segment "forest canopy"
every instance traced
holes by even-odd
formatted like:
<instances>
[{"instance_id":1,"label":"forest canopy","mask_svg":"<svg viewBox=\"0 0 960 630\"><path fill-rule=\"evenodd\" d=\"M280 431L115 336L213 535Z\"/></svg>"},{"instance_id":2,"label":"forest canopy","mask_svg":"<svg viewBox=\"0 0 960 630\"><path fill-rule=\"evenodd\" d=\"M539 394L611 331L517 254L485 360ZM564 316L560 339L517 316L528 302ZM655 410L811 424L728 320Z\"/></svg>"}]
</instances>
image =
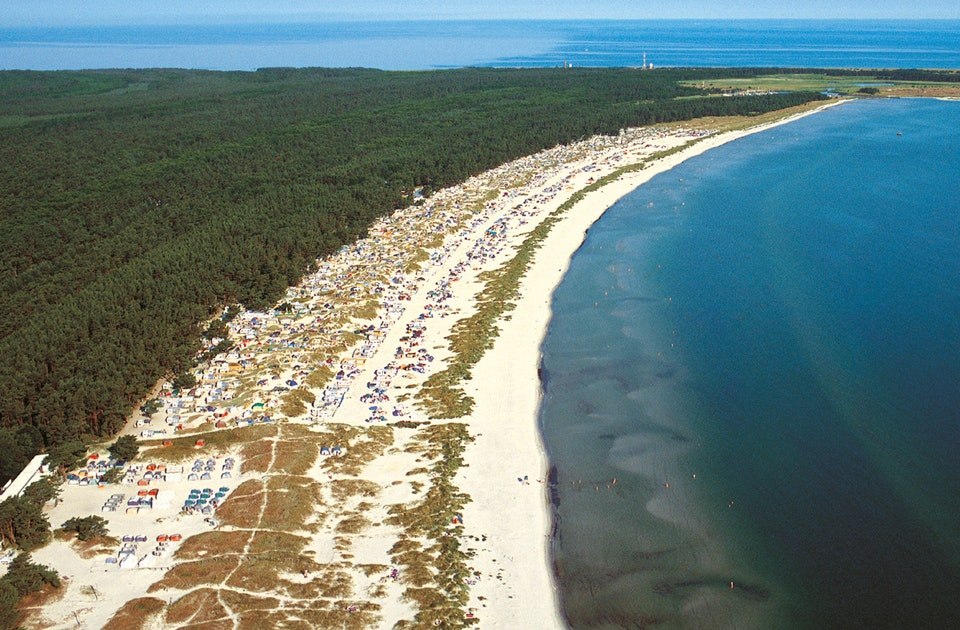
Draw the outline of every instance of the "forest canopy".
<instances>
[{"instance_id":1,"label":"forest canopy","mask_svg":"<svg viewBox=\"0 0 960 630\"><path fill-rule=\"evenodd\" d=\"M1 475L9 476L37 450L116 432L130 409L162 377L183 372L195 360L204 321L227 303L265 309L308 270L315 260L362 236L370 222L409 202L413 188L438 189L522 155L598 133L616 134L621 128L707 116L760 113L823 98L815 93L780 93L722 97L679 82L760 74L761 70L475 69L404 73L357 69L271 69L252 73L167 70L63 72L0 72L0 373L0 442L11 446Z\"/></svg>"}]
</instances>

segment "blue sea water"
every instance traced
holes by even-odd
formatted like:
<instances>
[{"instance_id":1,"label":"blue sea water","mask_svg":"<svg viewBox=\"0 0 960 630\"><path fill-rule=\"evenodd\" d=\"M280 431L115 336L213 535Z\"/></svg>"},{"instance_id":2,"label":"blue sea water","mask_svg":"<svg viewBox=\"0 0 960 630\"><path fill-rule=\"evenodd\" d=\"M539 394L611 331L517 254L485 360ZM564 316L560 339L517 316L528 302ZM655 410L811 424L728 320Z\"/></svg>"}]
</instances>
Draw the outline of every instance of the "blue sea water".
<instances>
[{"instance_id":1,"label":"blue sea water","mask_svg":"<svg viewBox=\"0 0 960 630\"><path fill-rule=\"evenodd\" d=\"M540 419L554 472L557 521L555 555L565 609L574 627L792 628L960 628L960 123L960 102L913 99L855 102L721 146L660 175L618 202L592 229L553 299L554 317L542 348L546 390Z\"/></svg>"},{"instance_id":2,"label":"blue sea water","mask_svg":"<svg viewBox=\"0 0 960 630\"><path fill-rule=\"evenodd\" d=\"M284 66L371 67L395 70L427 69L466 66L559 66L565 62L580 66L639 66L645 52L656 66L723 66L960 68L960 20L897 21L747 20L542 21L461 21L339 22L299 24L215 24L191 26L141 26L30 28L0 28L0 69L56 70L61 69L169 67L239 70Z\"/></svg>"}]
</instances>

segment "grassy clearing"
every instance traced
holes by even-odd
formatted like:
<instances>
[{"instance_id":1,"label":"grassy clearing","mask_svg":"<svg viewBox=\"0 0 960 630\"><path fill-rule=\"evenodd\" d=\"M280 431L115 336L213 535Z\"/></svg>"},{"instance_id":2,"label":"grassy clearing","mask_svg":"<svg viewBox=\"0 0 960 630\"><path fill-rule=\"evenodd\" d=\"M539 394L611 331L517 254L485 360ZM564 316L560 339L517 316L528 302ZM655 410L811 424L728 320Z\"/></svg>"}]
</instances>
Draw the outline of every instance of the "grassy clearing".
<instances>
[{"instance_id":1,"label":"grassy clearing","mask_svg":"<svg viewBox=\"0 0 960 630\"><path fill-rule=\"evenodd\" d=\"M275 443L273 440L266 439L260 441L250 442L244 445L240 452L240 469L242 474L253 472L258 472L262 473L267 471L273 456L273 450Z\"/></svg>"},{"instance_id":2,"label":"grassy clearing","mask_svg":"<svg viewBox=\"0 0 960 630\"><path fill-rule=\"evenodd\" d=\"M880 87L880 95L886 97L919 97L942 98L951 98L955 99L960 98L960 85L954 84L916 84L906 83L888 87Z\"/></svg>"},{"instance_id":3,"label":"grassy clearing","mask_svg":"<svg viewBox=\"0 0 960 630\"><path fill-rule=\"evenodd\" d=\"M235 557L212 557L178 564L167 571L163 578L148 588L148 594L164 589L190 590L205 585L215 585L220 583L224 577L239 566L239 560Z\"/></svg>"},{"instance_id":4,"label":"grassy clearing","mask_svg":"<svg viewBox=\"0 0 960 630\"><path fill-rule=\"evenodd\" d=\"M284 439L277 442L275 460L273 468L275 472L284 473L292 475L303 475L307 473L315 462L319 454L319 446L312 435L296 438Z\"/></svg>"},{"instance_id":5,"label":"grassy clearing","mask_svg":"<svg viewBox=\"0 0 960 630\"><path fill-rule=\"evenodd\" d=\"M336 457L328 457L323 460L322 465L324 469L332 473L353 476L359 476L367 464L383 454L385 450L394 443L393 428L388 426L375 426L365 429L361 429L347 425L328 425L328 430L320 440L327 440L327 444L345 446L346 450L343 455Z\"/></svg>"},{"instance_id":6,"label":"grassy clearing","mask_svg":"<svg viewBox=\"0 0 960 630\"><path fill-rule=\"evenodd\" d=\"M335 374L333 370L328 365L321 365L321 366L312 371L308 376L303 379L303 383L307 386L314 389L322 389L334 378Z\"/></svg>"},{"instance_id":7,"label":"grassy clearing","mask_svg":"<svg viewBox=\"0 0 960 630\"><path fill-rule=\"evenodd\" d=\"M370 299L365 303L351 307L346 310L346 311L351 319L365 321L376 319L380 305L378 300L374 299Z\"/></svg>"},{"instance_id":8,"label":"grassy clearing","mask_svg":"<svg viewBox=\"0 0 960 630\"><path fill-rule=\"evenodd\" d=\"M240 613L246 618L248 613L255 611L270 611L280 607L280 602L277 598L271 597L258 596L240 592L229 589L222 589L220 593L220 597L229 608L236 613Z\"/></svg>"},{"instance_id":9,"label":"grassy clearing","mask_svg":"<svg viewBox=\"0 0 960 630\"><path fill-rule=\"evenodd\" d=\"M268 531L259 531L255 533L250 545L250 554L258 554L275 551L300 554L309 542L308 538L284 532Z\"/></svg>"},{"instance_id":10,"label":"grassy clearing","mask_svg":"<svg viewBox=\"0 0 960 630\"><path fill-rule=\"evenodd\" d=\"M140 630L153 625L154 619L166 606L162 600L151 597L144 597L127 601L104 626L102 630Z\"/></svg>"},{"instance_id":11,"label":"grassy clearing","mask_svg":"<svg viewBox=\"0 0 960 630\"><path fill-rule=\"evenodd\" d=\"M269 478L267 483L266 504L259 527L273 530L296 531L305 527L305 521L315 512L315 506L320 503L319 485L310 478L301 476L280 475Z\"/></svg>"},{"instance_id":12,"label":"grassy clearing","mask_svg":"<svg viewBox=\"0 0 960 630\"><path fill-rule=\"evenodd\" d=\"M316 396L308 389L298 387L288 392L282 396L280 410L287 418L295 418L305 414L309 405L310 405L316 400Z\"/></svg>"},{"instance_id":13,"label":"grassy clearing","mask_svg":"<svg viewBox=\"0 0 960 630\"><path fill-rule=\"evenodd\" d=\"M269 552L264 554L246 557L227 582L226 586L253 592L268 592L287 591L289 582L281 578L282 574L310 572L316 571L319 567L316 562L305 556L280 552ZM296 593L295 596L303 596L303 593Z\"/></svg>"},{"instance_id":14,"label":"grassy clearing","mask_svg":"<svg viewBox=\"0 0 960 630\"><path fill-rule=\"evenodd\" d=\"M877 84L880 95L924 96L928 92L936 93L945 90L956 95L960 89L955 83L928 81L903 81L877 78L876 76L833 76L817 73L803 74L776 74L747 78L727 78L704 81L690 81L682 83L693 86L717 89L732 92L749 90L768 91L803 91L820 92L831 91L837 94L849 96L857 95L864 84Z\"/></svg>"},{"instance_id":15,"label":"grassy clearing","mask_svg":"<svg viewBox=\"0 0 960 630\"><path fill-rule=\"evenodd\" d=\"M278 430L277 425L266 425L260 424L255 426L230 429L217 430L206 433L171 439L172 446L163 447L164 439L150 440L145 440L141 443L142 449L138 458L143 461L158 460L170 462L177 462L211 454L221 454L233 449L239 445L275 437ZM197 439L203 439L206 445L198 448L195 444Z\"/></svg>"},{"instance_id":16,"label":"grassy clearing","mask_svg":"<svg viewBox=\"0 0 960 630\"><path fill-rule=\"evenodd\" d=\"M862 83L876 81L875 77L848 76L850 77L831 76L815 73L806 74L774 74L756 77L740 78L726 78L709 80L680 82L686 85L701 88L722 90L731 92L752 90L757 91L800 91L821 92L831 89L839 93L852 93L857 91Z\"/></svg>"},{"instance_id":17,"label":"grassy clearing","mask_svg":"<svg viewBox=\"0 0 960 630\"><path fill-rule=\"evenodd\" d=\"M166 621L169 624L189 621L193 624L201 624L213 622L227 618L227 612L219 602L216 590L208 588L196 590L183 596L171 604L167 610Z\"/></svg>"},{"instance_id":18,"label":"grassy clearing","mask_svg":"<svg viewBox=\"0 0 960 630\"><path fill-rule=\"evenodd\" d=\"M249 531L209 531L192 536L184 541L174 554L176 560L186 561L197 560L207 557L220 557L242 553L250 537Z\"/></svg>"},{"instance_id":19,"label":"grassy clearing","mask_svg":"<svg viewBox=\"0 0 960 630\"><path fill-rule=\"evenodd\" d=\"M335 479L328 483L333 497L336 501L341 503L345 502L351 498L359 496L371 498L379 495L381 490L379 485L371 481L360 479Z\"/></svg>"},{"instance_id":20,"label":"grassy clearing","mask_svg":"<svg viewBox=\"0 0 960 630\"><path fill-rule=\"evenodd\" d=\"M230 494L221 506L216 510L217 517L222 524L247 529L258 527L259 522L259 516L263 500L264 484L259 480L249 480L244 482Z\"/></svg>"},{"instance_id":21,"label":"grassy clearing","mask_svg":"<svg viewBox=\"0 0 960 630\"><path fill-rule=\"evenodd\" d=\"M706 117L682 122L663 124L664 128L697 128L710 129L721 132L740 130L777 121L790 116L814 110L824 105L825 101L814 101L797 106L753 116Z\"/></svg>"}]
</instances>

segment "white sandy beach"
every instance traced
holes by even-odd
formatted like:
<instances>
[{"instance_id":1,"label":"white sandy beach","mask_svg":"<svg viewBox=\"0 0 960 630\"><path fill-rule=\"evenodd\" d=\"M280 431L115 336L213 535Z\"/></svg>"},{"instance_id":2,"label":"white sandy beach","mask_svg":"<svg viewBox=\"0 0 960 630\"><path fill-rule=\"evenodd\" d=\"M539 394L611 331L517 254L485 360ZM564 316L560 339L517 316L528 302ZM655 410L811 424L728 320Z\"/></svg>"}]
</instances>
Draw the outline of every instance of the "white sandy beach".
<instances>
[{"instance_id":1,"label":"white sandy beach","mask_svg":"<svg viewBox=\"0 0 960 630\"><path fill-rule=\"evenodd\" d=\"M538 425L541 388L537 375L540 361L540 347L552 314L550 307L553 292L561 282L572 257L583 242L591 225L621 198L650 179L692 157L742 137L794 120L806 113L766 125L704 138L689 148L659 160L642 171L630 173L592 193L573 207L553 230L536 256L536 261L522 281L522 297L510 319L501 323L501 335L477 366L469 389L477 400L477 424L484 418L504 419L495 432L484 433L468 453L469 465L462 487L479 501L482 496L485 507L477 531L498 532L495 558L508 558L511 588L477 589L489 598L488 608L494 611L492 627L563 627L549 552L551 520L548 488L535 480L546 480L547 462ZM532 487L521 487L516 477L530 474ZM528 499L535 493L539 506Z\"/></svg>"},{"instance_id":2,"label":"white sandy beach","mask_svg":"<svg viewBox=\"0 0 960 630\"><path fill-rule=\"evenodd\" d=\"M106 514L113 535L180 533L186 538L204 532L249 536L236 557L242 567L257 532L275 530L304 539L302 570L275 569L276 588L236 584L235 572L191 584L159 583L165 572L188 563L173 546L144 567L121 570L101 556L83 560L63 542L54 542L33 555L68 577L65 593L30 616L28 627L103 627L128 600L156 597L158 609L146 626L199 626L200 616L171 622L172 605L200 589L227 590L272 607L259 618L268 623L319 621L296 608L308 600L318 608L356 613L357 626L390 628L424 610L410 597L414 567L401 562L397 544L415 535L391 517L390 506L417 505L434 480L427 468L432 460L415 450L428 417L413 396L426 378L442 369L450 355L447 338L454 323L474 312L481 273L501 266L539 223L577 191L604 175L695 139L701 140L589 193L554 225L522 281L516 307L499 321L500 334L473 369L464 389L476 402L471 414L452 421L464 424L473 441L467 444L453 484L470 499L445 531L469 551L465 621L476 619L480 628L559 628L564 626L550 558L551 517L546 458L538 427L540 346L551 317L550 299L591 225L619 199L653 177L694 156L751 133L791 121L795 116L768 125L715 135L683 128L631 130L615 138L594 138L516 161L447 190L374 226L368 238L319 263L317 271L287 293L293 313L244 313L230 324L239 348L198 368L199 385L190 396L168 397L149 425L132 417L128 432L157 429L162 440L196 430L189 440L224 429L244 429L270 414L267 462L254 465L257 444L242 444L219 450L197 447L197 458L216 457L218 474L227 455L238 458L237 472L228 479L163 481L150 485L173 493L172 506L143 514ZM319 500L311 515L283 527L269 520L269 499L259 499L259 517L249 522L227 515L212 528L200 515L182 515L180 507L191 489L206 486L238 487L287 479L310 485ZM100 513L101 501L113 492L136 493L138 486L120 485L98 490L95 486L68 486L49 519L56 526L71 516ZM307 443L315 434L318 448L342 447L343 456L321 454L302 468L284 467L284 444ZM249 623L248 609L219 594L205 621L236 628ZM337 320L335 309L377 303L376 315ZM312 583L334 572L351 586L337 596ZM313 398L301 413L289 413L289 390L306 389ZM328 354L318 340L348 338L361 344ZM414 248L432 233L442 243L408 264ZM315 388L309 378L322 367L335 377ZM341 491L363 481L366 494ZM374 432L384 444L369 448ZM370 325L362 335L342 333ZM350 459L363 450L363 461Z\"/></svg>"}]
</instances>

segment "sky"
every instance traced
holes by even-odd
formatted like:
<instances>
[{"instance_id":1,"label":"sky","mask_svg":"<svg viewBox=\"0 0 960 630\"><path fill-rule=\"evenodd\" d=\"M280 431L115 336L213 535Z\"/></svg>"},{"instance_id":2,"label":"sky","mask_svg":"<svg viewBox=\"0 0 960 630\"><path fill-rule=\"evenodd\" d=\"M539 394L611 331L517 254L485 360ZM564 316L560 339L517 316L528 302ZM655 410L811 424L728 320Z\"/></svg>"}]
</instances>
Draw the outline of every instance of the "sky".
<instances>
[{"instance_id":1,"label":"sky","mask_svg":"<svg viewBox=\"0 0 960 630\"><path fill-rule=\"evenodd\" d=\"M960 0L676 0L118 0L1 0L0 27L37 26L154 24L181 24L223 22L298 22L309 21L427 19L628 19L688 18L692 19L793 18L865 19L874 18L919 19L960 19Z\"/></svg>"}]
</instances>

